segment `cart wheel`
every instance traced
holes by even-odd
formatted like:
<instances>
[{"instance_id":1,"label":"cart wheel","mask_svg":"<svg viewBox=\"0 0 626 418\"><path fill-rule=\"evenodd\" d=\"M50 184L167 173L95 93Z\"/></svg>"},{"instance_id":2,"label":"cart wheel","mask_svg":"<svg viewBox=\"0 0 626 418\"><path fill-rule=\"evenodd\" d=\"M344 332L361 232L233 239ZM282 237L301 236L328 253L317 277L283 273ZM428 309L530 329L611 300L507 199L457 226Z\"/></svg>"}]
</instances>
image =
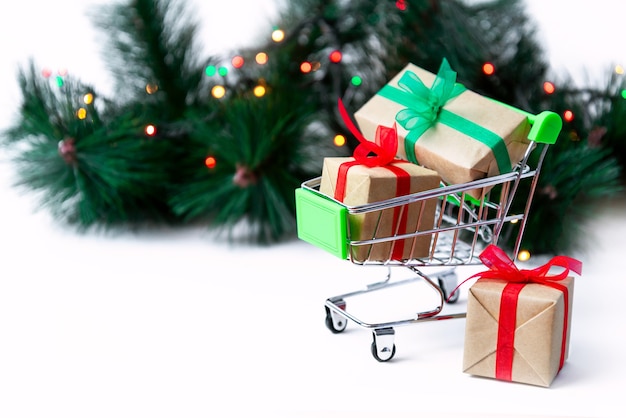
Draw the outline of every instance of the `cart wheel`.
<instances>
[{"instance_id":1,"label":"cart wheel","mask_svg":"<svg viewBox=\"0 0 626 418\"><path fill-rule=\"evenodd\" d=\"M342 332L346 329L347 323L347 319L334 312L329 308L325 306L326 312L325 323L327 328L333 333L337 334Z\"/></svg>"},{"instance_id":2,"label":"cart wheel","mask_svg":"<svg viewBox=\"0 0 626 418\"><path fill-rule=\"evenodd\" d=\"M438 282L439 286L443 292L445 300L450 304L456 303L458 301L460 293L459 291L455 292L451 298L450 296L451 292L456 288L457 284L457 275L453 271L442 276L438 277Z\"/></svg>"},{"instance_id":3,"label":"cart wheel","mask_svg":"<svg viewBox=\"0 0 626 418\"><path fill-rule=\"evenodd\" d=\"M376 360L380 362L385 362L390 360L394 357L396 350L394 339L395 332L393 328L381 328L373 330L373 341L371 345L371 353Z\"/></svg>"},{"instance_id":4,"label":"cart wheel","mask_svg":"<svg viewBox=\"0 0 626 418\"><path fill-rule=\"evenodd\" d=\"M373 341L371 345L371 352L373 356L377 361L381 362L385 362L391 360L394 356L396 352L396 348L395 344L393 344L391 349L387 348L383 348L383 356L379 355L378 348L376 342L377 341Z\"/></svg>"}]
</instances>

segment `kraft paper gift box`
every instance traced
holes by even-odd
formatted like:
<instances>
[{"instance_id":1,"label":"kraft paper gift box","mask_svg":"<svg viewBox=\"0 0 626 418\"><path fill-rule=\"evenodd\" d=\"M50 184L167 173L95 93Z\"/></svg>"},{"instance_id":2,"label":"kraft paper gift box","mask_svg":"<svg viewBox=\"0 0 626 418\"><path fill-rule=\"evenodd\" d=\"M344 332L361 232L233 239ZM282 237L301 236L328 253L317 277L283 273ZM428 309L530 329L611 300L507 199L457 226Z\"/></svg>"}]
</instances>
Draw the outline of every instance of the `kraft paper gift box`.
<instances>
[{"instance_id":1,"label":"kraft paper gift box","mask_svg":"<svg viewBox=\"0 0 626 418\"><path fill-rule=\"evenodd\" d=\"M324 159L320 188L320 192L335 198L342 163L351 165L345 174L345 194L339 200L349 207L381 201L398 196L398 168L408 176L407 188L403 194L413 193L438 188L440 184L440 177L436 172L405 161L401 163L397 160L386 166L369 167L365 165L355 164L355 157L329 157ZM380 211L363 214L351 214L349 218L350 240L362 240L392 236L394 232L405 233L433 229L436 204L435 198L426 201L416 202L406 205L402 211L396 211L392 208L383 210L379 220ZM430 248L431 234L426 234L413 238L353 247L352 258L359 262L372 261L403 260L427 256Z\"/></svg>"},{"instance_id":2,"label":"kraft paper gift box","mask_svg":"<svg viewBox=\"0 0 626 418\"><path fill-rule=\"evenodd\" d=\"M528 276L523 273L519 282L496 278L507 274L489 272L489 278L480 278L470 287L468 297L463 362L463 371L468 374L540 386L549 387L561 369L568 356L574 283L574 278L569 275L569 268L580 274L582 266L579 261L558 255L554 259L564 263L556 265L566 268L557 281L552 281L550 276L538 275L535 282L529 282ZM545 274L551 266L547 264L541 268ZM488 246L485 251L492 251L494 246Z\"/></svg>"},{"instance_id":3,"label":"kraft paper gift box","mask_svg":"<svg viewBox=\"0 0 626 418\"><path fill-rule=\"evenodd\" d=\"M371 138L378 125L389 125L398 121L398 156L436 171L447 184L461 184L486 177L509 172L523 157L529 143L527 137L531 126L526 116L501 104L467 89L455 81L456 75L444 58L438 75L432 73L410 63L353 115L366 138ZM477 190L469 193L478 198L483 190Z\"/></svg>"}]
</instances>

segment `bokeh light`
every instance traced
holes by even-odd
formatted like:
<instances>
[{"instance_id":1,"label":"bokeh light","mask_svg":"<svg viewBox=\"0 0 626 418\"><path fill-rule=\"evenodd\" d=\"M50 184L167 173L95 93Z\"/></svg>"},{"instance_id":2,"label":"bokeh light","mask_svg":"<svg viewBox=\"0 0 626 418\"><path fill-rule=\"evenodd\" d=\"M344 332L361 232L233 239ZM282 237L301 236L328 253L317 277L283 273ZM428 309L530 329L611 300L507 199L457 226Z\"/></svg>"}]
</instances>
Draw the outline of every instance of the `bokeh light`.
<instances>
[{"instance_id":1,"label":"bokeh light","mask_svg":"<svg viewBox=\"0 0 626 418\"><path fill-rule=\"evenodd\" d=\"M79 108L76 113L77 118L81 120L82 120L86 119L87 115L87 110L84 108Z\"/></svg>"},{"instance_id":2,"label":"bokeh light","mask_svg":"<svg viewBox=\"0 0 626 418\"><path fill-rule=\"evenodd\" d=\"M83 96L83 102L87 105L88 105L92 104L94 99L94 95L92 93L88 93Z\"/></svg>"},{"instance_id":3,"label":"bokeh light","mask_svg":"<svg viewBox=\"0 0 626 418\"><path fill-rule=\"evenodd\" d=\"M333 144L339 147L345 145L346 141L346 137L340 134L338 134L334 137Z\"/></svg>"},{"instance_id":4,"label":"bokeh light","mask_svg":"<svg viewBox=\"0 0 626 418\"><path fill-rule=\"evenodd\" d=\"M574 118L574 113L570 110L566 110L563 114L564 120L567 122L571 122Z\"/></svg>"},{"instance_id":5,"label":"bokeh light","mask_svg":"<svg viewBox=\"0 0 626 418\"><path fill-rule=\"evenodd\" d=\"M244 63L244 58L241 56L236 56L232 58L231 63L234 68L238 69L243 67Z\"/></svg>"},{"instance_id":6,"label":"bokeh light","mask_svg":"<svg viewBox=\"0 0 626 418\"><path fill-rule=\"evenodd\" d=\"M274 42L279 42L283 41L285 37L285 33L281 29L275 28L272 33L271 37Z\"/></svg>"},{"instance_id":7,"label":"bokeh light","mask_svg":"<svg viewBox=\"0 0 626 418\"><path fill-rule=\"evenodd\" d=\"M307 73L311 72L312 68L312 66L310 62L306 61L301 63L300 68L301 72L306 74Z\"/></svg>"},{"instance_id":8,"label":"bokeh light","mask_svg":"<svg viewBox=\"0 0 626 418\"><path fill-rule=\"evenodd\" d=\"M616 65L615 69L615 73L620 75L624 74L624 70L623 66L619 65Z\"/></svg>"},{"instance_id":9,"label":"bokeh light","mask_svg":"<svg viewBox=\"0 0 626 418\"><path fill-rule=\"evenodd\" d=\"M531 257L531 255L529 251L527 250L521 250L518 254L518 260L523 261L528 261Z\"/></svg>"},{"instance_id":10,"label":"bokeh light","mask_svg":"<svg viewBox=\"0 0 626 418\"><path fill-rule=\"evenodd\" d=\"M490 76L494 74L495 72L495 67L492 63L488 62L483 65L482 70L484 74Z\"/></svg>"},{"instance_id":11,"label":"bokeh light","mask_svg":"<svg viewBox=\"0 0 626 418\"><path fill-rule=\"evenodd\" d=\"M256 97L260 97L264 96L266 92L266 88L265 87L261 85L257 85L253 90L253 93Z\"/></svg>"},{"instance_id":12,"label":"bokeh light","mask_svg":"<svg viewBox=\"0 0 626 418\"><path fill-rule=\"evenodd\" d=\"M154 136L156 133L156 128L154 125L150 124L145 127L145 134L149 136Z\"/></svg>"},{"instance_id":13,"label":"bokeh light","mask_svg":"<svg viewBox=\"0 0 626 418\"><path fill-rule=\"evenodd\" d=\"M329 58L332 63L337 63L341 62L342 58L342 54L339 50L335 50L330 54Z\"/></svg>"},{"instance_id":14,"label":"bokeh light","mask_svg":"<svg viewBox=\"0 0 626 418\"><path fill-rule=\"evenodd\" d=\"M156 93L158 90L158 85L150 83L148 83L145 88L146 92L150 95Z\"/></svg>"},{"instance_id":15,"label":"bokeh light","mask_svg":"<svg viewBox=\"0 0 626 418\"><path fill-rule=\"evenodd\" d=\"M228 73L228 68L223 66L217 70L217 71L220 76L225 77Z\"/></svg>"},{"instance_id":16,"label":"bokeh light","mask_svg":"<svg viewBox=\"0 0 626 418\"><path fill-rule=\"evenodd\" d=\"M210 169L213 169L216 165L216 160L214 157L210 156L208 156L205 160L205 166Z\"/></svg>"},{"instance_id":17,"label":"bokeh light","mask_svg":"<svg viewBox=\"0 0 626 418\"><path fill-rule=\"evenodd\" d=\"M552 94L554 93L556 89L554 84L552 82L546 81L543 85L544 92L547 94Z\"/></svg>"},{"instance_id":18,"label":"bokeh light","mask_svg":"<svg viewBox=\"0 0 626 418\"><path fill-rule=\"evenodd\" d=\"M224 86L220 85L216 85L211 89L211 93L213 97L219 99L224 97L226 93L226 90Z\"/></svg>"},{"instance_id":19,"label":"bokeh light","mask_svg":"<svg viewBox=\"0 0 626 418\"><path fill-rule=\"evenodd\" d=\"M217 68L213 65L208 65L205 70L205 74L210 77L214 76L217 72Z\"/></svg>"},{"instance_id":20,"label":"bokeh light","mask_svg":"<svg viewBox=\"0 0 626 418\"><path fill-rule=\"evenodd\" d=\"M360 86L362 83L362 78L358 76L353 76L351 79L351 84L355 86Z\"/></svg>"},{"instance_id":21,"label":"bokeh light","mask_svg":"<svg viewBox=\"0 0 626 418\"><path fill-rule=\"evenodd\" d=\"M267 53L263 52L258 52L255 57L255 62L256 60L257 64L262 65L266 64L268 61L268 57Z\"/></svg>"}]
</instances>

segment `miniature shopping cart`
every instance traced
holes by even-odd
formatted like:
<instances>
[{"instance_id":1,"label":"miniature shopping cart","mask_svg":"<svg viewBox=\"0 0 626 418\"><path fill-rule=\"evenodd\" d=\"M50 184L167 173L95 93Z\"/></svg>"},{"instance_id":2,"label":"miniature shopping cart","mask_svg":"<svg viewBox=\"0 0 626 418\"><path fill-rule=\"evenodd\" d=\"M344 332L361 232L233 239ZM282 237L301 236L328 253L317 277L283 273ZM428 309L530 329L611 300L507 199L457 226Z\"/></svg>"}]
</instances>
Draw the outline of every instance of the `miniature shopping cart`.
<instances>
[{"instance_id":1,"label":"miniature shopping cart","mask_svg":"<svg viewBox=\"0 0 626 418\"><path fill-rule=\"evenodd\" d=\"M368 266L388 266L387 278L360 290L328 298L325 303L326 325L333 333L343 332L349 320L362 327L372 330L371 352L375 359L382 362L392 359L397 351L394 341L395 327L427 321L465 317L465 312L448 314L443 312L444 304L458 301L459 292L453 292L457 285L456 266L480 265L479 253L488 244L497 244L506 224L514 237L512 260L517 258L524 230L543 160L550 145L555 143L562 126L561 118L555 113L546 111L536 115L526 114L532 126L528 137L530 141L522 161L509 173L455 185L442 185L438 188L358 206L348 206L319 192L321 176L305 182L296 191L296 213L299 238L357 265ZM383 322L365 322L347 309L347 299L364 294L414 282L423 282L435 292L436 305L407 318ZM366 214L381 217L386 210L407 211L418 203L421 208L431 201L436 202L435 219L431 228L418 225L414 230L382 234L358 240L352 238L350 218ZM422 236L430 236L430 246L427 254L422 257L403 260L394 259L391 255L385 260L356 257L359 247L371 248L376 244L417 239ZM411 278L398 281L391 280L392 267L405 267L412 271ZM520 213L512 213L512 205L516 194L523 199ZM434 274L424 274L428 267L437 267ZM532 154L535 168L529 167ZM477 191L481 191L479 199L474 197Z\"/></svg>"}]
</instances>

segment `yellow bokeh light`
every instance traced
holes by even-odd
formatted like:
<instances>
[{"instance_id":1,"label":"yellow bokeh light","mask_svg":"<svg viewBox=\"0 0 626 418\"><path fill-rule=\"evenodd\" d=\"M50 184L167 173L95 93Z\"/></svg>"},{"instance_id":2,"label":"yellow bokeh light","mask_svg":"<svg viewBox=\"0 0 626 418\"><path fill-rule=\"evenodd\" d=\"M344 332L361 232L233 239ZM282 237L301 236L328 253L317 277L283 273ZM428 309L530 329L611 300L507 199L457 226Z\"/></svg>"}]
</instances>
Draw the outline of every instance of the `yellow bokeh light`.
<instances>
[{"instance_id":1,"label":"yellow bokeh light","mask_svg":"<svg viewBox=\"0 0 626 418\"><path fill-rule=\"evenodd\" d=\"M623 66L619 65L616 65L615 69L615 73L619 74L621 74L619 75L624 74L624 70Z\"/></svg>"},{"instance_id":2,"label":"yellow bokeh light","mask_svg":"<svg viewBox=\"0 0 626 418\"><path fill-rule=\"evenodd\" d=\"M285 35L284 31L280 30L281 29L277 29L273 31L271 36L273 41L276 42L280 42L284 40Z\"/></svg>"},{"instance_id":3,"label":"yellow bokeh light","mask_svg":"<svg viewBox=\"0 0 626 418\"><path fill-rule=\"evenodd\" d=\"M255 57L257 64L262 65L266 64L268 61L268 55L264 52L259 52Z\"/></svg>"},{"instance_id":4,"label":"yellow bokeh light","mask_svg":"<svg viewBox=\"0 0 626 418\"><path fill-rule=\"evenodd\" d=\"M145 89L148 94L153 94L157 92L158 91L158 87L156 84L152 84L151 83L147 84Z\"/></svg>"},{"instance_id":5,"label":"yellow bokeh light","mask_svg":"<svg viewBox=\"0 0 626 418\"><path fill-rule=\"evenodd\" d=\"M224 97L226 93L226 89L221 85L216 85L211 89L211 93L213 97L219 99Z\"/></svg>"},{"instance_id":6,"label":"yellow bokeh light","mask_svg":"<svg viewBox=\"0 0 626 418\"><path fill-rule=\"evenodd\" d=\"M92 102L93 104L94 97L92 93L88 93L83 96L83 102L88 105L90 105Z\"/></svg>"},{"instance_id":7,"label":"yellow bokeh light","mask_svg":"<svg viewBox=\"0 0 626 418\"><path fill-rule=\"evenodd\" d=\"M83 120L87 117L87 110L84 108L79 108L76 113L78 119Z\"/></svg>"},{"instance_id":8,"label":"yellow bokeh light","mask_svg":"<svg viewBox=\"0 0 626 418\"><path fill-rule=\"evenodd\" d=\"M266 92L266 88L265 87L261 85L257 85L254 89L253 92L256 97L260 97L264 96Z\"/></svg>"},{"instance_id":9,"label":"yellow bokeh light","mask_svg":"<svg viewBox=\"0 0 626 418\"><path fill-rule=\"evenodd\" d=\"M340 147L346 144L346 137L340 134L337 134L334 138L334 140L333 141L336 146Z\"/></svg>"},{"instance_id":10,"label":"yellow bokeh light","mask_svg":"<svg viewBox=\"0 0 626 418\"><path fill-rule=\"evenodd\" d=\"M529 251L527 250L521 250L518 254L518 260L523 261L528 261L531 257L531 255Z\"/></svg>"}]
</instances>

